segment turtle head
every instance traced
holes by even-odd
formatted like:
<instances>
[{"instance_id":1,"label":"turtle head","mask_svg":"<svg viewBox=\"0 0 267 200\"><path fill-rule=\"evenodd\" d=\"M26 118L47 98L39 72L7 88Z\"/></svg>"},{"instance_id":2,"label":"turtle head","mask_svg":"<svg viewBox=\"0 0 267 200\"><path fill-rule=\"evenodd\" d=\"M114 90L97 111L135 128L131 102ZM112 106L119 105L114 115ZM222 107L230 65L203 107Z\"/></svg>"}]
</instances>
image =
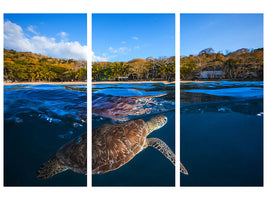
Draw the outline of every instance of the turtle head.
<instances>
[{"instance_id":1,"label":"turtle head","mask_svg":"<svg viewBox=\"0 0 267 200\"><path fill-rule=\"evenodd\" d=\"M155 130L159 129L164 126L167 122L167 118L166 116L160 115L161 116L157 116L152 118L148 121L147 122L147 123L149 130L148 134Z\"/></svg>"}]
</instances>

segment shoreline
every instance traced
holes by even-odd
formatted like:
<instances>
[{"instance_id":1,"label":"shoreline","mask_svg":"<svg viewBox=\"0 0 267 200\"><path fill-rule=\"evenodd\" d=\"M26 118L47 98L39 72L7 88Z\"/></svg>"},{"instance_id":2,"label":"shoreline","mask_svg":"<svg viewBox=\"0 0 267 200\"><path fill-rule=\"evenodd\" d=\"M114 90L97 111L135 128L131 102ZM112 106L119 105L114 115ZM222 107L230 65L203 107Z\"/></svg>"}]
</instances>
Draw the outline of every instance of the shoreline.
<instances>
[{"instance_id":1,"label":"shoreline","mask_svg":"<svg viewBox=\"0 0 267 200\"><path fill-rule=\"evenodd\" d=\"M193 80L181 80L180 83L198 83L213 82L220 82L224 81L233 82L253 82L257 81L259 82L262 80L242 80L244 81L236 80L203 80L199 81Z\"/></svg>"},{"instance_id":2,"label":"shoreline","mask_svg":"<svg viewBox=\"0 0 267 200\"><path fill-rule=\"evenodd\" d=\"M87 82L83 82L79 81L80 82L13 82L15 83L8 82L10 83L4 82L3 86L4 85L42 85L46 84L55 85L72 85L87 84ZM136 83L156 83L171 84L175 84L175 81L171 82L165 81L99 81L95 82L91 82L92 86L94 84L124 84L131 83L129 84Z\"/></svg>"},{"instance_id":3,"label":"shoreline","mask_svg":"<svg viewBox=\"0 0 267 200\"><path fill-rule=\"evenodd\" d=\"M140 84L138 83L156 83L171 84L175 84L175 81L170 82L166 81L96 81L94 82L90 82L93 84L125 84L129 83L128 84L136 83Z\"/></svg>"},{"instance_id":4,"label":"shoreline","mask_svg":"<svg viewBox=\"0 0 267 200\"><path fill-rule=\"evenodd\" d=\"M9 83L5 82L3 84L4 86L15 85L42 85L46 84L55 85L84 85L88 83L86 82L78 81L76 82L13 82L15 83L7 82ZM170 82L166 81L94 81L96 82L91 82L92 85L99 84L131 84L138 83L136 84L149 83L158 83L169 84L173 84L177 83L174 81ZM178 83L197 83L212 82L229 81L240 82L244 82L244 81L226 80L203 80L199 81L189 80L182 80ZM254 80L248 80L245 82L250 81L256 81Z\"/></svg>"},{"instance_id":5,"label":"shoreline","mask_svg":"<svg viewBox=\"0 0 267 200\"><path fill-rule=\"evenodd\" d=\"M13 83L9 82L9 83L5 82L3 83L4 87L6 85L42 85L46 84L55 85L74 85L87 84L87 82L83 82L80 81L76 82L15 82Z\"/></svg>"}]
</instances>

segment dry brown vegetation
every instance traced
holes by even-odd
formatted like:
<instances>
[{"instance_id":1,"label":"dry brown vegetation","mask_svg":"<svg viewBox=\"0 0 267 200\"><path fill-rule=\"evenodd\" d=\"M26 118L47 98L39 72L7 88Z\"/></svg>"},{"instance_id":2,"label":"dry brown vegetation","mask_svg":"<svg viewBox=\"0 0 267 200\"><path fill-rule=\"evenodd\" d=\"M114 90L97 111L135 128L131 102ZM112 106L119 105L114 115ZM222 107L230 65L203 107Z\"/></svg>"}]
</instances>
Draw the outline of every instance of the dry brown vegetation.
<instances>
[{"instance_id":1,"label":"dry brown vegetation","mask_svg":"<svg viewBox=\"0 0 267 200\"><path fill-rule=\"evenodd\" d=\"M225 55L219 52L215 53L212 48L208 48L203 50L197 55L193 55L180 57L180 74L182 80L191 80L198 79L202 71L223 71L223 79L238 80L263 80L263 48L252 50L244 48L237 50L238 51L228 53Z\"/></svg>"},{"instance_id":2,"label":"dry brown vegetation","mask_svg":"<svg viewBox=\"0 0 267 200\"><path fill-rule=\"evenodd\" d=\"M86 80L87 74L87 65L86 61L80 61L72 59L59 59L39 54L28 52L18 52L11 50L4 49L4 81L25 81L29 82L42 81L72 81L76 80L77 81L81 81Z\"/></svg>"}]
</instances>

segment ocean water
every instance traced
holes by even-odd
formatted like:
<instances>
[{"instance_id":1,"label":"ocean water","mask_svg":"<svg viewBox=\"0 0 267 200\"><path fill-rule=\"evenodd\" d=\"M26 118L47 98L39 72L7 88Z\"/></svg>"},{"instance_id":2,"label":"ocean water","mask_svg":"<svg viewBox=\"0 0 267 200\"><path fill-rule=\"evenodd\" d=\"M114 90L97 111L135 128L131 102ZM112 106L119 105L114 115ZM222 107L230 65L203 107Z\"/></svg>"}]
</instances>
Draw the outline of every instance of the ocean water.
<instances>
[{"instance_id":1,"label":"ocean water","mask_svg":"<svg viewBox=\"0 0 267 200\"><path fill-rule=\"evenodd\" d=\"M87 128L86 117L87 119L87 98L86 85L69 86L67 85L15 85L11 86L4 86L4 186L86 186L87 182L86 176L81 174L75 173L70 170L63 172L45 180L40 180L36 178L35 173L39 170L40 166L52 157L60 147L79 135L85 133Z\"/></svg>"},{"instance_id":2,"label":"ocean water","mask_svg":"<svg viewBox=\"0 0 267 200\"><path fill-rule=\"evenodd\" d=\"M181 113L180 117L181 131L180 139L181 143L180 149L181 155L181 160L189 172L189 176L181 175L181 186L263 186L263 89L263 82L239 82L221 81L223 82L187 83L181 83Z\"/></svg>"},{"instance_id":3,"label":"ocean water","mask_svg":"<svg viewBox=\"0 0 267 200\"><path fill-rule=\"evenodd\" d=\"M161 139L175 152L175 92L173 83L169 85L159 84L100 84L102 85L94 84L92 90L93 90L92 99L92 122L93 128L95 128L105 124L124 123L131 120L138 119L148 120L152 117L159 115L165 115L168 119L167 124L162 128L151 133L148 137L157 137ZM139 153L128 163L116 170L104 174L98 175L96 174L92 175L92 185L95 186L175 186L175 168L171 162L167 159L157 150L152 147L148 147L148 148Z\"/></svg>"}]
</instances>

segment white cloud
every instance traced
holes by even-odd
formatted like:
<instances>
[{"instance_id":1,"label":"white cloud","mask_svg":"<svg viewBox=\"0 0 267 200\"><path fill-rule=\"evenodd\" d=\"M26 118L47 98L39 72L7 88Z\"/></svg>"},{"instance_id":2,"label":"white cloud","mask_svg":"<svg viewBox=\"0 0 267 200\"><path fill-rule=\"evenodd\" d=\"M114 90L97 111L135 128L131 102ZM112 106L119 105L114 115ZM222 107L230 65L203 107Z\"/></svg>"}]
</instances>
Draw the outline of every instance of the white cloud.
<instances>
[{"instance_id":1,"label":"white cloud","mask_svg":"<svg viewBox=\"0 0 267 200\"><path fill-rule=\"evenodd\" d=\"M97 56L93 54L95 53L92 53L92 60L95 61L107 61L112 58L114 58L120 55L124 55L129 54L127 53L131 51L131 49L127 47L124 47L114 48L110 46L108 49L108 53L103 53L102 56Z\"/></svg>"},{"instance_id":2,"label":"white cloud","mask_svg":"<svg viewBox=\"0 0 267 200\"><path fill-rule=\"evenodd\" d=\"M13 49L19 51L29 51L35 53L39 53L47 55L58 58L71 58L81 60L86 60L87 56L87 46L82 46L78 41L70 42L64 42L64 40L60 40L62 41L57 43L55 38L48 38L43 36L39 36L27 37L20 26L16 24L9 21L4 22L4 47L9 49ZM61 31L61 36L67 36L67 33Z\"/></svg>"},{"instance_id":3,"label":"white cloud","mask_svg":"<svg viewBox=\"0 0 267 200\"><path fill-rule=\"evenodd\" d=\"M117 53L119 51L111 47L109 47L109 51L112 53Z\"/></svg>"},{"instance_id":4,"label":"white cloud","mask_svg":"<svg viewBox=\"0 0 267 200\"><path fill-rule=\"evenodd\" d=\"M64 32L59 32L61 33L56 34L60 36L62 42L63 41L68 41L68 37L67 39L68 33Z\"/></svg>"},{"instance_id":5,"label":"white cloud","mask_svg":"<svg viewBox=\"0 0 267 200\"><path fill-rule=\"evenodd\" d=\"M9 21L8 21L4 23L4 46L7 48L15 49L19 51L31 51L31 50L33 47L29 39L25 37L25 36L21 27Z\"/></svg>"},{"instance_id":6,"label":"white cloud","mask_svg":"<svg viewBox=\"0 0 267 200\"><path fill-rule=\"evenodd\" d=\"M94 54L94 52L91 53L92 59L93 63L94 62L107 61L109 59L107 57L103 57L97 56Z\"/></svg>"},{"instance_id":7,"label":"white cloud","mask_svg":"<svg viewBox=\"0 0 267 200\"><path fill-rule=\"evenodd\" d=\"M125 54L130 51L131 51L131 49L127 47L121 47L118 49L118 53L119 52L123 54Z\"/></svg>"},{"instance_id":8,"label":"white cloud","mask_svg":"<svg viewBox=\"0 0 267 200\"><path fill-rule=\"evenodd\" d=\"M27 30L37 35L39 34L35 31L35 26L31 25L27 27Z\"/></svg>"},{"instance_id":9,"label":"white cloud","mask_svg":"<svg viewBox=\"0 0 267 200\"><path fill-rule=\"evenodd\" d=\"M131 38L135 40L136 40L140 39L139 38L135 36L133 37Z\"/></svg>"},{"instance_id":10,"label":"white cloud","mask_svg":"<svg viewBox=\"0 0 267 200\"><path fill-rule=\"evenodd\" d=\"M131 51L131 49L127 47L121 47L114 49L116 48L110 47L109 46L109 51L114 54L127 54L127 52Z\"/></svg>"},{"instance_id":11,"label":"white cloud","mask_svg":"<svg viewBox=\"0 0 267 200\"><path fill-rule=\"evenodd\" d=\"M114 48L110 47L109 50L113 52L111 53L102 53L102 55L100 56L96 56L93 51L91 54L92 58L93 63L94 62L107 61L108 61L113 58L117 57L119 55L118 53L121 51L125 51L124 48L112 49ZM117 54L113 53L116 52ZM126 46L125 48L127 48Z\"/></svg>"},{"instance_id":12,"label":"white cloud","mask_svg":"<svg viewBox=\"0 0 267 200\"><path fill-rule=\"evenodd\" d=\"M61 32L57 34L60 35L62 37L66 37L68 34L65 32Z\"/></svg>"}]
</instances>

